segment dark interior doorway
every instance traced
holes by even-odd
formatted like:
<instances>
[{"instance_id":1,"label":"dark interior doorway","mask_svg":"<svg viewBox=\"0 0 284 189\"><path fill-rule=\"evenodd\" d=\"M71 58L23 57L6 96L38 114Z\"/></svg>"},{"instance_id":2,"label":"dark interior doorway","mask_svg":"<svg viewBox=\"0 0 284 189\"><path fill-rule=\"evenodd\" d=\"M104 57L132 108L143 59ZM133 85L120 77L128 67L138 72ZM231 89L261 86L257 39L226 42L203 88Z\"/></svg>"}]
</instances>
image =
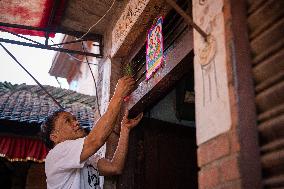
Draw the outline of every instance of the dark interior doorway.
<instances>
[{"instance_id":1,"label":"dark interior doorway","mask_svg":"<svg viewBox=\"0 0 284 189\"><path fill-rule=\"evenodd\" d=\"M194 88L193 65L189 70L188 74L184 75L181 80L177 82L172 90L162 99L153 106L147 109L144 113L144 117L139 126L134 129L131 133L129 144L128 156L123 174L119 179L117 187L121 189L183 189L187 188L194 189L198 187L197 147L196 142Z\"/></svg>"},{"instance_id":2,"label":"dark interior doorway","mask_svg":"<svg viewBox=\"0 0 284 189\"><path fill-rule=\"evenodd\" d=\"M7 189L24 189L26 185L26 181L28 170L30 166L30 162L20 162L22 161L11 162L7 160L4 158L0 158L0 188Z\"/></svg>"},{"instance_id":3,"label":"dark interior doorway","mask_svg":"<svg viewBox=\"0 0 284 189\"><path fill-rule=\"evenodd\" d=\"M128 157L124 173L119 180L118 188L122 189L171 189L198 188L197 183L197 171L198 173L197 163L195 129L194 127L188 127L150 118L143 118L139 126L131 135Z\"/></svg>"}]
</instances>

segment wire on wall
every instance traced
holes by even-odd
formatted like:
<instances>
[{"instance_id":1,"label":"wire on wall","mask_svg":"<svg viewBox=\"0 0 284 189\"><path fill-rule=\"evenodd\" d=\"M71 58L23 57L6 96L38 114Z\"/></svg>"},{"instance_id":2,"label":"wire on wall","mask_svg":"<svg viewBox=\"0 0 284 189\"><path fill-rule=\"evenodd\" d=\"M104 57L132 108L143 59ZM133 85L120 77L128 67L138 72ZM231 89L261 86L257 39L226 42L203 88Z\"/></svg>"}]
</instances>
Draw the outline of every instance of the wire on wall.
<instances>
[{"instance_id":1,"label":"wire on wall","mask_svg":"<svg viewBox=\"0 0 284 189\"><path fill-rule=\"evenodd\" d=\"M94 76L93 72L89 63L88 58L89 57L85 56L86 60L87 61L90 72L91 72L95 87L96 97L97 106L99 114L100 118L101 117L100 108L98 98L98 92L97 87L96 80ZM81 41L82 47L83 52L86 52L86 49L83 41L82 43Z\"/></svg>"},{"instance_id":2,"label":"wire on wall","mask_svg":"<svg viewBox=\"0 0 284 189\"><path fill-rule=\"evenodd\" d=\"M102 17L94 24L88 29L88 31L79 38L76 40L82 40L84 36L85 37L99 22L108 14L108 13L112 8L116 0L113 0L113 1L110 7Z\"/></svg>"}]
</instances>

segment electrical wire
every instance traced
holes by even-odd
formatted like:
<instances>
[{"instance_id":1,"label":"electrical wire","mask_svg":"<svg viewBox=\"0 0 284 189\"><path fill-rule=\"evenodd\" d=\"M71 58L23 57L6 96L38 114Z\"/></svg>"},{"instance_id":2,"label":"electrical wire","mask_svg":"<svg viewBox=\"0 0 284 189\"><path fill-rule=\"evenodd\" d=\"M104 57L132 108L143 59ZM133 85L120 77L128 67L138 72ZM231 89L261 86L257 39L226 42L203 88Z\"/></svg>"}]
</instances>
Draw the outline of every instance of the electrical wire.
<instances>
[{"instance_id":1,"label":"electrical wire","mask_svg":"<svg viewBox=\"0 0 284 189\"><path fill-rule=\"evenodd\" d=\"M105 17L112 8L115 2L115 0L113 0L112 4L108 10L106 12L99 20L88 29L88 31L79 38L76 40L82 40L82 38L86 36L93 28L94 27Z\"/></svg>"},{"instance_id":2,"label":"electrical wire","mask_svg":"<svg viewBox=\"0 0 284 189\"><path fill-rule=\"evenodd\" d=\"M79 59L76 57L68 53L67 54L67 55L77 61L82 63L89 64L97 66L99 65L96 63L89 62L89 63Z\"/></svg>"},{"instance_id":3,"label":"electrical wire","mask_svg":"<svg viewBox=\"0 0 284 189\"><path fill-rule=\"evenodd\" d=\"M97 87L96 80L94 76L93 72L90 66L90 64L88 64L89 70L90 68L91 75L92 75L95 86L96 98L97 106L99 115L101 118L100 108L98 100L98 92ZM82 40L81 45L82 43L82 48L83 52L86 52L85 45L84 47L84 43ZM88 59L88 58L89 57L85 56L87 62L89 62Z\"/></svg>"},{"instance_id":4,"label":"electrical wire","mask_svg":"<svg viewBox=\"0 0 284 189\"><path fill-rule=\"evenodd\" d=\"M21 64L9 50L1 43L0 44L4 50L8 53L11 58L14 59L15 62L23 69L24 69L25 72L29 74L32 78L41 88L55 103L56 104L61 108L59 109L64 109L58 101L43 87L31 73Z\"/></svg>"},{"instance_id":5,"label":"electrical wire","mask_svg":"<svg viewBox=\"0 0 284 189\"><path fill-rule=\"evenodd\" d=\"M82 63L96 65L96 66L99 64L90 62L85 62L82 60L81 60L74 56L69 53L66 53L67 55L77 61ZM63 45L61 46L57 44L55 45L58 46L60 48L62 48ZM52 39L50 39L52 43L56 44L55 43Z\"/></svg>"}]
</instances>

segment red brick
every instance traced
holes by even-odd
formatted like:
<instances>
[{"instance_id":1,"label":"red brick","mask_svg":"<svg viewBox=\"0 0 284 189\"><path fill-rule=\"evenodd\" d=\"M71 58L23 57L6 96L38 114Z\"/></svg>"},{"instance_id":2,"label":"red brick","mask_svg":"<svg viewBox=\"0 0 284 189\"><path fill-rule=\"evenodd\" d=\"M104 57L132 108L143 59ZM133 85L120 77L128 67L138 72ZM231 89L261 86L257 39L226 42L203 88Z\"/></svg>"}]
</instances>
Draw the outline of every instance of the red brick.
<instances>
[{"instance_id":1,"label":"red brick","mask_svg":"<svg viewBox=\"0 0 284 189\"><path fill-rule=\"evenodd\" d=\"M219 189L242 189L241 180L237 180L237 181L227 183L219 187Z\"/></svg>"},{"instance_id":2,"label":"red brick","mask_svg":"<svg viewBox=\"0 0 284 189\"><path fill-rule=\"evenodd\" d=\"M204 144L201 144L198 149L198 163L199 167L218 159L229 154L230 148L229 144L229 140L227 134L224 134L213 139Z\"/></svg>"},{"instance_id":3,"label":"red brick","mask_svg":"<svg viewBox=\"0 0 284 189\"><path fill-rule=\"evenodd\" d=\"M232 131L230 134L230 143L231 153L239 152L240 150L240 144L239 137L237 131Z\"/></svg>"},{"instance_id":4,"label":"red brick","mask_svg":"<svg viewBox=\"0 0 284 189\"><path fill-rule=\"evenodd\" d=\"M212 166L214 167L206 168L205 170L205 168L200 171L199 172L198 182L199 184L199 189L204 189L211 188L218 185L219 184L219 180L218 167L216 166Z\"/></svg>"},{"instance_id":5,"label":"red brick","mask_svg":"<svg viewBox=\"0 0 284 189\"><path fill-rule=\"evenodd\" d=\"M220 170L219 168L221 178L221 182L225 182L235 180L240 178L240 171L239 167L238 156L234 155L234 156L227 158L219 162L219 164Z\"/></svg>"}]
</instances>

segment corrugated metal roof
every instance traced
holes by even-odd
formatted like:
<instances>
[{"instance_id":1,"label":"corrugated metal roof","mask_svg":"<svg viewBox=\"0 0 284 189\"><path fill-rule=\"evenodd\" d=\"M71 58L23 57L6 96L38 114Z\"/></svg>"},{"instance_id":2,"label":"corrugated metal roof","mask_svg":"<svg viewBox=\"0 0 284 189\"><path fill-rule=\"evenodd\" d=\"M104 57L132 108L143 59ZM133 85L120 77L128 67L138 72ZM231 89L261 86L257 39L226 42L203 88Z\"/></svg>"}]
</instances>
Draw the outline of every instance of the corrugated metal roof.
<instances>
[{"instance_id":1,"label":"corrugated metal roof","mask_svg":"<svg viewBox=\"0 0 284 189\"><path fill-rule=\"evenodd\" d=\"M0 83L0 120L6 120L29 123L41 124L48 115L55 111L59 109L57 105L53 102L51 98L45 94L45 93L39 86L22 84L20 85L13 85L7 82L3 82L5 83ZM96 100L95 96L84 95L71 90L63 89L50 86L44 86L52 96L53 95L58 102L69 111L75 115L80 123L82 127L92 127L95 118L94 117L95 110Z\"/></svg>"}]
</instances>

